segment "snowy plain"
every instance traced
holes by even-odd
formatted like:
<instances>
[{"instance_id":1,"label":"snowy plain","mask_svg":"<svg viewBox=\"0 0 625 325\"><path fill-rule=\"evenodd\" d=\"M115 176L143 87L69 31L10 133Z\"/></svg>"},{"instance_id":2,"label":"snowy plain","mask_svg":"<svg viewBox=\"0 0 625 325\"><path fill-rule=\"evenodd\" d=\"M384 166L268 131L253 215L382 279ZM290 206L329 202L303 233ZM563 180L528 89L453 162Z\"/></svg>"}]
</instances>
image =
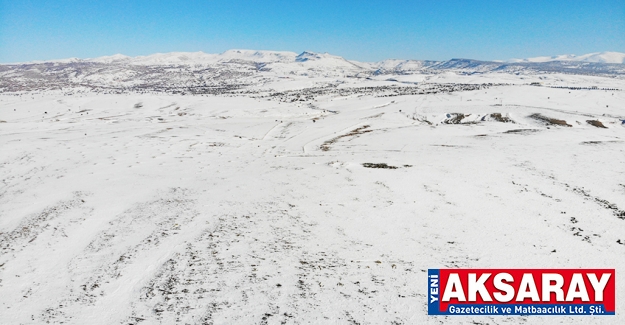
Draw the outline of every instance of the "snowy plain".
<instances>
[{"instance_id":1,"label":"snowy plain","mask_svg":"<svg viewBox=\"0 0 625 325\"><path fill-rule=\"evenodd\" d=\"M333 84L337 89L359 87L407 87L423 83L494 85L463 91L383 96L367 93L323 93L300 100L287 100L261 94L191 95L128 92L116 94L56 89L0 93L0 324L531 324L623 324L625 301L617 295L617 316L568 317L426 316L427 268L615 268L618 277L625 269L625 79L612 77L562 74L519 75L502 73L463 75L454 73L370 76L366 78L295 75L279 77L289 65L278 62L275 76L268 72L255 91L296 91L322 84ZM617 293L625 292L625 282L617 281Z\"/></svg>"}]
</instances>

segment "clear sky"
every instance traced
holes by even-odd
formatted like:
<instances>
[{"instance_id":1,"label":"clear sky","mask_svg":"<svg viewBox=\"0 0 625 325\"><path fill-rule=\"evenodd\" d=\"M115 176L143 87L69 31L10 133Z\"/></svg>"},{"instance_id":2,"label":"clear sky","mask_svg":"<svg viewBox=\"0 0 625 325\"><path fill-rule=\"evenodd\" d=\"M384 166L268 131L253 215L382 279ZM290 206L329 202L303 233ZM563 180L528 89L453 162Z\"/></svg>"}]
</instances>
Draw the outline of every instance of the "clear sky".
<instances>
[{"instance_id":1,"label":"clear sky","mask_svg":"<svg viewBox=\"0 0 625 325\"><path fill-rule=\"evenodd\" d=\"M436 0L422 1L290 0L245 1L195 0L186 1L134 0L89 0L0 0L0 62L17 62L75 57L86 58L120 53L132 56L175 51L203 51L209 53L219 53L229 49L242 49L327 52L360 61L375 61L388 58L444 60L454 58L469 58L486 60L611 51L625 52L625 0L576 0L454 1Z\"/></svg>"}]
</instances>

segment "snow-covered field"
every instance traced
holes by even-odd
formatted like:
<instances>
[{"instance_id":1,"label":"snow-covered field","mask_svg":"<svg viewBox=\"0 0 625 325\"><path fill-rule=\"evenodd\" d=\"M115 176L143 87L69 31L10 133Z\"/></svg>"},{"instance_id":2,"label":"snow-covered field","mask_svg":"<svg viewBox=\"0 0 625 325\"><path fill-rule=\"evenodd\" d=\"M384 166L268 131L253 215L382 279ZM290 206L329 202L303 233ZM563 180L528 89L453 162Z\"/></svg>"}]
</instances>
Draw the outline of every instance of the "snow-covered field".
<instances>
[{"instance_id":1,"label":"snow-covered field","mask_svg":"<svg viewBox=\"0 0 625 325\"><path fill-rule=\"evenodd\" d=\"M555 86L625 89L624 79L569 75L521 76L502 74L462 76L451 74L345 79L340 87L402 85L424 81L446 83L508 83L477 90L383 97L367 94L324 94L301 101L286 102L259 95L187 96L160 94L72 94L54 90L0 94L0 324L445 324L625 324L625 281L617 281L617 317L428 317L426 303L426 269L463 267L496 268L616 268L617 277L625 271L625 91L559 89L526 85L538 81ZM327 79L271 79L262 89L306 88Z\"/></svg>"}]
</instances>

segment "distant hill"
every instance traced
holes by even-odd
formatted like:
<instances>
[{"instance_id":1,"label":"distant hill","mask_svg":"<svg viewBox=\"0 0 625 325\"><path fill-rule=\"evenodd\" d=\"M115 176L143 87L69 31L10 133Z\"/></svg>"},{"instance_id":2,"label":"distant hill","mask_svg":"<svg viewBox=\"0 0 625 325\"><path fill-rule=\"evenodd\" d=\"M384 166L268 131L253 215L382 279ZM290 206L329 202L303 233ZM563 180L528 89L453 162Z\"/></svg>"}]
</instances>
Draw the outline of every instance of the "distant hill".
<instances>
[{"instance_id":1,"label":"distant hill","mask_svg":"<svg viewBox=\"0 0 625 325\"><path fill-rule=\"evenodd\" d=\"M58 89L68 87L82 87L120 91L124 89L171 91L171 89L202 89L203 92L229 90L264 84L276 78L305 77L339 78L346 77L364 78L382 75L399 75L452 73L465 75L489 73L516 74L530 75L534 74L557 73L608 76L625 76L624 54L615 52L596 53L579 56L562 56L516 60L506 62L484 61L468 59L453 59L445 61L413 60L386 60L378 62L360 62L329 54L306 51L299 54L293 52L242 50L229 50L219 54L210 54L202 52L183 52L161 53L144 56L131 57L120 54L90 59L73 58L60 60L7 64L0 64L0 91L15 91L41 89Z\"/></svg>"},{"instance_id":2,"label":"distant hill","mask_svg":"<svg viewBox=\"0 0 625 325\"><path fill-rule=\"evenodd\" d=\"M538 57L523 59L512 59L508 61L513 63L526 62L531 62L538 63L560 61L586 62L597 63L625 64L625 53L615 52L597 52L578 56L574 55L562 55L547 57Z\"/></svg>"}]
</instances>

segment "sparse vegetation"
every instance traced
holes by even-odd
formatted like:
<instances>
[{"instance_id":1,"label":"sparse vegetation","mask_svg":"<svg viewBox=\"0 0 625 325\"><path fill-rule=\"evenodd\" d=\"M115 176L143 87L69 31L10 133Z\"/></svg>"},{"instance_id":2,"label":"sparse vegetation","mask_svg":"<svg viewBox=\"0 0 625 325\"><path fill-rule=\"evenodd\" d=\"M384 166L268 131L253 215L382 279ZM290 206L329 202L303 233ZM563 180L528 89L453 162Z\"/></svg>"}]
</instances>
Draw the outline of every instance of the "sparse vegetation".
<instances>
[{"instance_id":1,"label":"sparse vegetation","mask_svg":"<svg viewBox=\"0 0 625 325\"><path fill-rule=\"evenodd\" d=\"M591 125L600 128L607 128L607 127L603 125L603 123L597 120L587 120L586 122Z\"/></svg>"},{"instance_id":2,"label":"sparse vegetation","mask_svg":"<svg viewBox=\"0 0 625 325\"><path fill-rule=\"evenodd\" d=\"M548 117L538 113L536 113L529 116L529 117L546 123L550 125L564 126L571 127L573 126L569 124L566 121Z\"/></svg>"},{"instance_id":3,"label":"sparse vegetation","mask_svg":"<svg viewBox=\"0 0 625 325\"><path fill-rule=\"evenodd\" d=\"M388 165L385 163L363 163L362 165L366 168L371 168L390 169L396 169L399 167Z\"/></svg>"},{"instance_id":4,"label":"sparse vegetation","mask_svg":"<svg viewBox=\"0 0 625 325\"><path fill-rule=\"evenodd\" d=\"M329 151L330 149L330 145L331 145L336 142L342 138L355 136L373 131L367 129L371 126L369 125L364 125L364 126L357 128L346 134L341 135L326 141L319 148L323 151Z\"/></svg>"}]
</instances>

